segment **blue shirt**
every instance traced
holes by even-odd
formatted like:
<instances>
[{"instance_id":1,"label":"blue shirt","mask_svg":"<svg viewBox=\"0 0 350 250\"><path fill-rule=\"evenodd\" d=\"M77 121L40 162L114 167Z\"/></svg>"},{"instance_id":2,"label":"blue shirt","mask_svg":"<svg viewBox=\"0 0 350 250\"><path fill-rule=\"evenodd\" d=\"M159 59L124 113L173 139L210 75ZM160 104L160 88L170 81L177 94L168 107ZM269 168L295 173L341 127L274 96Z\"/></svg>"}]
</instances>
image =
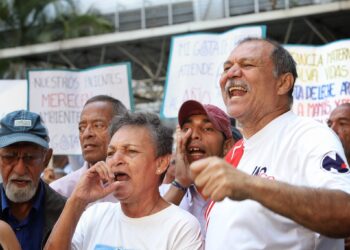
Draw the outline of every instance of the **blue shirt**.
<instances>
[{"instance_id":1,"label":"blue shirt","mask_svg":"<svg viewBox=\"0 0 350 250\"><path fill-rule=\"evenodd\" d=\"M33 199L33 205L31 210L26 218L19 222L11 213L9 207L9 202L6 197L5 192L3 186L1 186L2 197L1 201L2 205L3 219L11 226L14 231L19 242L23 250L37 250L41 249L41 244L43 235L44 219L44 211L43 207L44 197L44 189L43 184L40 180L38 187L38 190Z\"/></svg>"}]
</instances>

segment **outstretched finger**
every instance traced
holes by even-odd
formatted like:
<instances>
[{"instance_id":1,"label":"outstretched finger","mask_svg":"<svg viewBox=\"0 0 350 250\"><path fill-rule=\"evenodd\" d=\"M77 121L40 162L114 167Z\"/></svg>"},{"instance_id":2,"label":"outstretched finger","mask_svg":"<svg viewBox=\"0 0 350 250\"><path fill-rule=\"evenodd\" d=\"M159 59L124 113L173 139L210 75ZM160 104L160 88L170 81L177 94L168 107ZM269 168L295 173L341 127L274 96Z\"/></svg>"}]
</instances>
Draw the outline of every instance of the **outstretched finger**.
<instances>
[{"instance_id":1,"label":"outstretched finger","mask_svg":"<svg viewBox=\"0 0 350 250\"><path fill-rule=\"evenodd\" d=\"M183 156L186 150L186 145L190 136L191 136L192 132L192 131L190 128L185 132L180 131L179 136L177 141L177 145L176 152L181 153Z\"/></svg>"}]
</instances>

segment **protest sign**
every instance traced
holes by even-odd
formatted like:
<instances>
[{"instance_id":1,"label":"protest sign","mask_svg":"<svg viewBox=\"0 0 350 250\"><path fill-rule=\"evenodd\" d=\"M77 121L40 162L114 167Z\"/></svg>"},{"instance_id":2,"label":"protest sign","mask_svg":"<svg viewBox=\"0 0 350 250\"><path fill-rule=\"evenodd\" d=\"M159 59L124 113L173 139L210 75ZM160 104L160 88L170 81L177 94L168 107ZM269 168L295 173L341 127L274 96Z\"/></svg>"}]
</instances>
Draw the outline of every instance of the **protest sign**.
<instances>
[{"instance_id":1,"label":"protest sign","mask_svg":"<svg viewBox=\"0 0 350 250\"><path fill-rule=\"evenodd\" d=\"M81 70L29 70L27 79L29 83L29 110L40 113L49 131L50 139L50 145L54 150L54 154L80 154L81 152L79 141L78 125L81 111L85 102L93 96L103 94L111 96L118 99L129 109L133 109L133 99L131 87L131 68L130 63L121 63L119 64L107 65Z\"/></svg>"},{"instance_id":2,"label":"protest sign","mask_svg":"<svg viewBox=\"0 0 350 250\"><path fill-rule=\"evenodd\" d=\"M5 115L10 112L17 110L23 109L26 110L27 108L27 81L25 80L0 80L0 119Z\"/></svg>"},{"instance_id":3,"label":"protest sign","mask_svg":"<svg viewBox=\"0 0 350 250\"><path fill-rule=\"evenodd\" d=\"M295 84L293 96L294 101L293 106L293 111L300 116L310 117L322 122L326 122L330 113L334 108L343 103L350 102L350 40L341 40L321 46L309 46L287 45L284 47L291 53L297 64L298 77Z\"/></svg>"},{"instance_id":4,"label":"protest sign","mask_svg":"<svg viewBox=\"0 0 350 250\"><path fill-rule=\"evenodd\" d=\"M219 84L219 80L223 69L223 64L232 50L241 39L248 37L265 37L266 30L265 26L248 26L246 27L236 28L221 34L203 33L176 36L172 37L171 46L166 83L164 99L162 105L161 116L167 118L175 118L182 103L187 100L192 99L199 101L206 104L208 103L216 105L226 111L222 98Z\"/></svg>"}]
</instances>

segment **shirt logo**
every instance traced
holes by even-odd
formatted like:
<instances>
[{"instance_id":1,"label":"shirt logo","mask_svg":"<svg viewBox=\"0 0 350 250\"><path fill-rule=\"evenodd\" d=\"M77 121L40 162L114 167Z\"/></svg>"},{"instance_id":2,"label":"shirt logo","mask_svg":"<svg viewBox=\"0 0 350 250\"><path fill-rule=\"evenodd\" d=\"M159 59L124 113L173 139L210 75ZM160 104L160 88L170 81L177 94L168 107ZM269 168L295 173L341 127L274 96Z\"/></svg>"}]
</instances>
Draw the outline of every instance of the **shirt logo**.
<instances>
[{"instance_id":1,"label":"shirt logo","mask_svg":"<svg viewBox=\"0 0 350 250\"><path fill-rule=\"evenodd\" d=\"M131 249L127 249L122 247L115 247L102 244L97 244L94 249L95 250L129 250Z\"/></svg>"},{"instance_id":2,"label":"shirt logo","mask_svg":"<svg viewBox=\"0 0 350 250\"><path fill-rule=\"evenodd\" d=\"M322 159L322 163L321 167L325 170L334 173L349 173L350 171L349 167L347 165L343 159L335 152L330 152Z\"/></svg>"},{"instance_id":3,"label":"shirt logo","mask_svg":"<svg viewBox=\"0 0 350 250\"><path fill-rule=\"evenodd\" d=\"M267 173L267 167L262 167L256 166L253 171L251 175L260 176L260 177L272 180L276 179L275 178L274 176L269 176Z\"/></svg>"}]
</instances>

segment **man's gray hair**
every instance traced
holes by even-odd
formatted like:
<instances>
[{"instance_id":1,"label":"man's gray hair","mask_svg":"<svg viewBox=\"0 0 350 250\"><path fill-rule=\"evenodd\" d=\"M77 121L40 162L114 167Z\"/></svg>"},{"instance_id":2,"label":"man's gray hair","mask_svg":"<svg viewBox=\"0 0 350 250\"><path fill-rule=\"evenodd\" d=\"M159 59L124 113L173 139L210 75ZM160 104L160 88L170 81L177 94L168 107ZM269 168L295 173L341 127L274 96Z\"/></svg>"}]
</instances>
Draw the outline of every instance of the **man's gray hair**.
<instances>
[{"instance_id":1,"label":"man's gray hair","mask_svg":"<svg viewBox=\"0 0 350 250\"><path fill-rule=\"evenodd\" d=\"M116 131L118 131L121 127L130 125L144 127L148 129L153 140L156 151L157 157L166 155L172 153L173 136L173 130L170 128L164 125L156 114L147 112L140 112L132 113L128 112L123 115L114 117L111 123L110 128L110 136L112 137Z\"/></svg>"}]
</instances>

